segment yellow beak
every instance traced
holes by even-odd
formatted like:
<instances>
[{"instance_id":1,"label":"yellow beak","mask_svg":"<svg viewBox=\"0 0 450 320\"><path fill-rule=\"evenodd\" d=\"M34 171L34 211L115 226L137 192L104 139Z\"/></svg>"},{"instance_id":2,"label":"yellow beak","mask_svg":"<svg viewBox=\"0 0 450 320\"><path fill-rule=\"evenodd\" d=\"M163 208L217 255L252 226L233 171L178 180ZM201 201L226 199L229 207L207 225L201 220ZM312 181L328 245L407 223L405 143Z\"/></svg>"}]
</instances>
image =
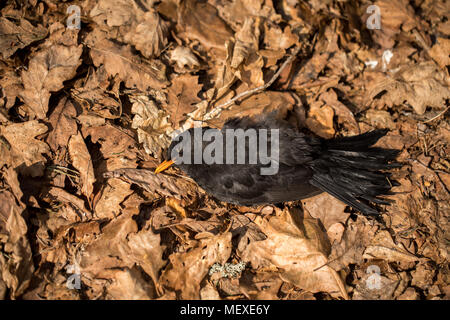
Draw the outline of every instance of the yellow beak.
<instances>
[{"instance_id":1,"label":"yellow beak","mask_svg":"<svg viewBox=\"0 0 450 320\"><path fill-rule=\"evenodd\" d=\"M167 160L163 162L155 169L154 173L156 174L161 172L167 169L176 162L172 160Z\"/></svg>"}]
</instances>

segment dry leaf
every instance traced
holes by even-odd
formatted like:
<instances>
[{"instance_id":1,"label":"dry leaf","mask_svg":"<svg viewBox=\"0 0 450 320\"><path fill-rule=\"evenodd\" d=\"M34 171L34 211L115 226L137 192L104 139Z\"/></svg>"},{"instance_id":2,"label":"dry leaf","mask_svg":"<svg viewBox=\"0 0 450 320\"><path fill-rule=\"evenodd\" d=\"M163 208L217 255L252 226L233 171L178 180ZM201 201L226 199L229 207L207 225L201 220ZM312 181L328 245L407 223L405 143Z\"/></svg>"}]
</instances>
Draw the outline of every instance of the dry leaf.
<instances>
[{"instance_id":1,"label":"dry leaf","mask_svg":"<svg viewBox=\"0 0 450 320\"><path fill-rule=\"evenodd\" d=\"M0 45L0 52L3 56L4 60L8 58L12 55L19 49L25 48L25 47L34 42L42 39L46 36L47 32L45 28L40 25L35 27L28 21L24 19L20 19L18 26L9 20L3 17L0 17L0 32L1 36Z\"/></svg>"},{"instance_id":2,"label":"dry leaf","mask_svg":"<svg viewBox=\"0 0 450 320\"><path fill-rule=\"evenodd\" d=\"M138 151L137 143L135 140L132 130L114 125L107 123L109 124L98 126L94 126L82 129L83 136L88 137L90 136L92 143L100 143L100 150L104 159L117 158L124 158L124 166L129 164L126 160L132 160L136 159L136 154ZM109 167L106 169L111 170L116 168Z\"/></svg>"},{"instance_id":3,"label":"dry leaf","mask_svg":"<svg viewBox=\"0 0 450 320\"><path fill-rule=\"evenodd\" d=\"M249 215L234 215L232 219L230 231L233 235L233 237L237 237L237 248L238 252L244 252L248 245L254 241L261 241L267 239L267 235L262 232L258 225L253 222L249 217Z\"/></svg>"},{"instance_id":4,"label":"dry leaf","mask_svg":"<svg viewBox=\"0 0 450 320\"><path fill-rule=\"evenodd\" d=\"M36 120L20 123L15 123L4 126L0 126L0 134L3 135L9 144L10 148L5 147L4 143L0 143L0 148L6 148L2 153L2 159L0 160L0 164L3 165L3 161L14 168L20 167L20 171L31 174L33 176L39 176L43 175L44 164L48 160L42 155L49 153L50 149L46 143L34 138L47 132L47 127ZM8 153L11 158L8 161ZM21 168L24 163L25 168Z\"/></svg>"},{"instance_id":5,"label":"dry leaf","mask_svg":"<svg viewBox=\"0 0 450 320\"><path fill-rule=\"evenodd\" d=\"M139 270L136 268L129 269L127 268L123 270L116 270L112 273L114 281L107 289L108 298L115 300L149 300L154 298L154 287L144 279Z\"/></svg>"},{"instance_id":6,"label":"dry leaf","mask_svg":"<svg viewBox=\"0 0 450 320\"><path fill-rule=\"evenodd\" d=\"M81 88L74 89L71 91L72 95L77 101L81 103L85 110L92 114L93 113L108 119L115 119L121 116L122 108L121 102L118 96L118 88L120 84L116 79L109 81L109 76L102 64L95 72L92 67L89 72L86 80Z\"/></svg>"},{"instance_id":7,"label":"dry leaf","mask_svg":"<svg viewBox=\"0 0 450 320\"><path fill-rule=\"evenodd\" d=\"M56 107L49 117L49 121L52 127L46 141L55 154L59 149L63 156L66 151L69 140L71 136L77 134L77 125L75 119L77 113L72 101L65 97L61 99Z\"/></svg>"},{"instance_id":8,"label":"dry leaf","mask_svg":"<svg viewBox=\"0 0 450 320\"><path fill-rule=\"evenodd\" d=\"M164 271L161 277L161 282L164 286L180 292L180 299L199 299L200 284L203 279L208 273L210 267L215 263L224 264L229 258L231 251L231 233L227 232L216 236L211 235L198 241L198 244L187 252L173 254L169 257L170 265Z\"/></svg>"},{"instance_id":9,"label":"dry leaf","mask_svg":"<svg viewBox=\"0 0 450 320\"><path fill-rule=\"evenodd\" d=\"M168 147L171 141L170 135L174 130L169 123L169 116L163 111L158 109L155 103L146 96L134 96L129 98L133 104L131 112L134 114L132 128L137 129L138 141L143 144L144 148L147 153L156 157L160 157L162 150Z\"/></svg>"},{"instance_id":10,"label":"dry leaf","mask_svg":"<svg viewBox=\"0 0 450 320\"><path fill-rule=\"evenodd\" d=\"M66 46L57 44L43 49L31 58L27 70L22 72L22 78L24 89L21 94L22 99L30 109L31 114L40 119L45 119L48 109L48 105L51 93L58 91L63 88L63 82L72 78L76 73L76 69L81 63L80 57L82 52L82 46Z\"/></svg>"},{"instance_id":11,"label":"dry leaf","mask_svg":"<svg viewBox=\"0 0 450 320\"><path fill-rule=\"evenodd\" d=\"M316 101L311 104L306 121L306 126L317 135L328 139L334 137L335 132L334 127L333 120L334 116L334 112L333 108L327 105L323 105L323 102Z\"/></svg>"},{"instance_id":12,"label":"dry leaf","mask_svg":"<svg viewBox=\"0 0 450 320\"><path fill-rule=\"evenodd\" d=\"M375 86L368 95L369 100L373 98L384 91L385 93L379 100L375 100L375 104L381 106L385 104L391 107L397 105L401 105L406 101L411 105L416 113L421 114L425 112L427 106L443 109L445 100L450 98L450 90L444 81L445 77L443 72L437 69L433 62L423 62L412 66L408 66L403 68L396 73L393 79L389 79L382 82Z\"/></svg>"},{"instance_id":13,"label":"dry leaf","mask_svg":"<svg viewBox=\"0 0 450 320\"><path fill-rule=\"evenodd\" d=\"M131 263L135 263L143 269L152 279L156 287L159 283L159 271L166 263L163 258L163 254L165 247L161 245L161 238L159 234L155 234L150 230L143 230L137 233L131 233L128 237L127 247L121 248L124 260Z\"/></svg>"},{"instance_id":14,"label":"dry leaf","mask_svg":"<svg viewBox=\"0 0 450 320\"><path fill-rule=\"evenodd\" d=\"M200 67L200 63L196 56L195 56L189 48L181 46L177 46L175 49L170 52L170 59L176 63L179 70L186 68L191 69L189 70L194 70L199 67Z\"/></svg>"},{"instance_id":15,"label":"dry leaf","mask_svg":"<svg viewBox=\"0 0 450 320\"><path fill-rule=\"evenodd\" d=\"M430 55L439 65L443 69L450 64L450 57L448 53L449 51L450 53L450 40L445 38L439 37L429 52Z\"/></svg>"},{"instance_id":16,"label":"dry leaf","mask_svg":"<svg viewBox=\"0 0 450 320\"><path fill-rule=\"evenodd\" d=\"M48 190L48 194L54 199L62 203L64 203L71 208L75 212L69 212L69 215L63 215L64 218L70 222L74 222L86 219L87 217L91 216L90 212L85 206L85 202L81 199L70 193L61 188L56 187L52 187Z\"/></svg>"},{"instance_id":17,"label":"dry leaf","mask_svg":"<svg viewBox=\"0 0 450 320\"><path fill-rule=\"evenodd\" d=\"M418 257L408 252L403 248L399 245L395 244L391 236L387 230L380 230L375 236L368 246L364 252L364 258L369 259L382 259L391 262L401 262L405 263L418 261L420 259Z\"/></svg>"},{"instance_id":18,"label":"dry leaf","mask_svg":"<svg viewBox=\"0 0 450 320\"><path fill-rule=\"evenodd\" d=\"M96 239L96 240L88 245L83 252L80 264L80 270L82 274L88 274L95 278L112 278L111 270L116 268L125 267L131 268L134 263L122 255L127 247L127 236L131 233L137 233L137 227L136 222L132 219L131 215L122 215L108 223L101 231L100 235Z\"/></svg>"},{"instance_id":19,"label":"dry leaf","mask_svg":"<svg viewBox=\"0 0 450 320\"><path fill-rule=\"evenodd\" d=\"M394 46L396 37L400 34L401 31L409 31L418 25L420 25L417 20L414 11L414 9L407 0L378 0L372 4L377 6L380 14L380 25L381 29L375 29L371 30L374 41L379 44L383 48L391 48ZM366 12L367 6L363 6L364 13L361 17L361 21L365 26L369 15Z\"/></svg>"},{"instance_id":20,"label":"dry leaf","mask_svg":"<svg viewBox=\"0 0 450 320\"><path fill-rule=\"evenodd\" d=\"M20 93L23 89L22 82L21 78L18 76L17 72L0 61L0 77L1 85L3 93L3 100L7 100L4 102L4 106L7 110L13 107L16 102L16 98L20 95ZM4 120L0 120L0 122L7 122Z\"/></svg>"},{"instance_id":21,"label":"dry leaf","mask_svg":"<svg viewBox=\"0 0 450 320\"><path fill-rule=\"evenodd\" d=\"M179 76L172 80L172 84L168 91L168 103L166 110L170 117L170 120L176 129L179 127L179 123L185 118L187 113L192 112L194 109L193 105L201 101L197 94L201 91L202 85L198 83L198 76L193 76L188 74Z\"/></svg>"},{"instance_id":22,"label":"dry leaf","mask_svg":"<svg viewBox=\"0 0 450 320\"><path fill-rule=\"evenodd\" d=\"M1 276L4 282L10 291L10 297L14 299L24 293L30 282L34 269L31 249L27 237L28 228L26 222L21 214L23 209L16 205L14 197L9 193L2 192L0 196L10 203L6 203L0 208L1 212L0 215L7 218L4 228L8 236L6 241L3 245L3 250L4 254L0 254L0 266ZM9 208L10 213L2 212Z\"/></svg>"},{"instance_id":23,"label":"dry leaf","mask_svg":"<svg viewBox=\"0 0 450 320\"><path fill-rule=\"evenodd\" d=\"M342 202L327 193L320 193L322 194L303 200L302 201L303 209L310 214L310 216L321 221L327 231L331 225L337 223L341 223L345 224L346 221L350 215L344 211L347 206Z\"/></svg>"},{"instance_id":24,"label":"dry leaf","mask_svg":"<svg viewBox=\"0 0 450 320\"><path fill-rule=\"evenodd\" d=\"M163 49L167 46L167 38L169 29L168 27L168 23L162 20L157 12L151 11L147 11L143 16L142 20L140 20L136 27L132 29L124 36L124 40L132 45L143 54L143 56L147 58L158 57Z\"/></svg>"},{"instance_id":25,"label":"dry leaf","mask_svg":"<svg viewBox=\"0 0 450 320\"><path fill-rule=\"evenodd\" d=\"M224 51L224 44L233 36L229 28L226 24L218 15L217 11L213 6L206 2L199 2L195 0L188 0L181 2L178 8L178 21L179 25L185 33L188 38L199 40L202 45L208 50L214 48Z\"/></svg>"},{"instance_id":26,"label":"dry leaf","mask_svg":"<svg viewBox=\"0 0 450 320\"><path fill-rule=\"evenodd\" d=\"M107 39L105 34L96 29L86 37L86 42L90 49L90 54L93 60L94 65L98 67L103 64L107 73L113 76L117 75L125 83L128 88L137 88L144 92L151 88L155 89L159 89L167 85L166 71L165 65L158 60L145 61L134 54L130 46L119 45Z\"/></svg>"},{"instance_id":27,"label":"dry leaf","mask_svg":"<svg viewBox=\"0 0 450 320\"><path fill-rule=\"evenodd\" d=\"M170 196L168 197L174 196L177 198L186 197L192 201L197 194L197 186L191 182L181 178L175 178L171 176L163 174L155 174L153 170L137 169L128 169L124 168L109 172L104 173L104 178L119 178L129 182L134 183L157 197L159 195Z\"/></svg>"},{"instance_id":28,"label":"dry leaf","mask_svg":"<svg viewBox=\"0 0 450 320\"><path fill-rule=\"evenodd\" d=\"M71 136L68 145L68 150L71 160L73 166L79 171L80 175L81 189L82 193L86 196L88 200L90 199L93 191L93 185L96 179L95 178L94 170L92 162L91 157L88 150L81 133L78 132L77 134Z\"/></svg>"},{"instance_id":29,"label":"dry leaf","mask_svg":"<svg viewBox=\"0 0 450 320\"><path fill-rule=\"evenodd\" d=\"M243 261L251 263L254 269L273 266L279 269L282 279L291 283L302 289L313 292L324 291L336 296L341 296L347 299L348 297L344 284L338 273L328 266L327 267L329 245L326 241L326 236L313 219L304 219L300 222L295 216L298 212L294 213L284 210L280 216L271 217L268 219L260 218L255 220L262 230L269 237L263 241L252 242L247 248L242 257Z\"/></svg>"},{"instance_id":30,"label":"dry leaf","mask_svg":"<svg viewBox=\"0 0 450 320\"><path fill-rule=\"evenodd\" d=\"M359 264L363 263L363 252L372 240L376 231L376 227L371 227L366 219L354 222L349 219L345 230L340 240L332 243L332 249L328 258L330 262L328 265L337 271L352 263Z\"/></svg>"}]
</instances>

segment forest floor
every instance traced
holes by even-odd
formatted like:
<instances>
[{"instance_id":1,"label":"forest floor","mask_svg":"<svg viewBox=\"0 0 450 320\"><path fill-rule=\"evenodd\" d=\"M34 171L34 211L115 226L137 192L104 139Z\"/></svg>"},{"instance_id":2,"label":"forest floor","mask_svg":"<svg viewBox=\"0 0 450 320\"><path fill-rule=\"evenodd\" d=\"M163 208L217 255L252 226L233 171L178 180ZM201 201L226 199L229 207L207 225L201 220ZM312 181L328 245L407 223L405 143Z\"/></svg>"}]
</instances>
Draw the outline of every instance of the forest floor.
<instances>
[{"instance_id":1,"label":"forest floor","mask_svg":"<svg viewBox=\"0 0 450 320\"><path fill-rule=\"evenodd\" d=\"M450 12L445 0L310 1L276 0L139 0L94 1L6 0L0 6L0 299L449 299L450 133L449 117ZM152 171L162 161L173 134L201 122L218 128L230 117L273 112L299 127L325 138L353 135L384 127L390 131L376 146L401 149L398 159L404 166L392 172L399 185L393 188L392 206L380 206L380 220L366 217L327 194L276 206L243 207L215 201L176 168L155 176ZM268 83L280 69L279 75L272 84L228 104L233 97Z\"/></svg>"}]
</instances>

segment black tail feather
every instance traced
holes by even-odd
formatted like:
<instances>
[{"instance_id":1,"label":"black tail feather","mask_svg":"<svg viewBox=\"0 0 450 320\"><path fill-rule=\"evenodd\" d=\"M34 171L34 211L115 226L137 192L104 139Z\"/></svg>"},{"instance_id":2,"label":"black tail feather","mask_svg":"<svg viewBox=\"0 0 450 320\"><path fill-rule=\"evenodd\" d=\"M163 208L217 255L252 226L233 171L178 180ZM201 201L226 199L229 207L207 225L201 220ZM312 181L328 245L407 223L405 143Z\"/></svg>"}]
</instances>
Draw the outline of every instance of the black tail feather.
<instances>
[{"instance_id":1,"label":"black tail feather","mask_svg":"<svg viewBox=\"0 0 450 320\"><path fill-rule=\"evenodd\" d=\"M325 142L325 151L319 159L315 160L312 164L312 168L314 172L313 177L309 183L329 193L350 206L366 215L379 215L378 211L371 207L367 202L372 202L378 204L390 204L388 200L379 198L379 196L390 194L390 188L398 183L389 179L390 174L382 171L402 166L400 163L393 162L400 150L396 150L370 147L375 143L383 136L387 133L387 130L375 130L367 133L355 136L329 140Z\"/></svg>"}]
</instances>

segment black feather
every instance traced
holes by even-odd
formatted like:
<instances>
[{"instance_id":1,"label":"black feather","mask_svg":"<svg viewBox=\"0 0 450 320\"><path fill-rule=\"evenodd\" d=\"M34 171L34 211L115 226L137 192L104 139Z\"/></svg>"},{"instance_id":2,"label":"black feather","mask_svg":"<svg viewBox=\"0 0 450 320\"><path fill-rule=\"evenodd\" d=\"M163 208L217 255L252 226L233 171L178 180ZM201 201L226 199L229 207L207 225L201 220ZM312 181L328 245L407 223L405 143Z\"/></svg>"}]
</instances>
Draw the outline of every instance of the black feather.
<instances>
[{"instance_id":1,"label":"black feather","mask_svg":"<svg viewBox=\"0 0 450 320\"><path fill-rule=\"evenodd\" d=\"M391 186L397 183L389 179L390 173L385 171L400 166L395 160L399 150L394 150L372 147L376 142L387 133L387 130L376 130L356 136L325 140L316 136L306 135L298 131L285 121L279 120L271 116L233 118L224 125L222 132L226 129L280 129L279 160L279 169L277 174L264 176L260 174L261 164L210 164L179 164L178 166L190 176L210 194L223 201L243 205L251 205L283 202L303 199L324 191L329 193L343 202L366 215L377 215L378 211L369 203L389 204L389 201L379 197L390 193ZM226 157L226 150L224 150L224 160ZM173 148L173 143L168 152Z\"/></svg>"}]
</instances>

